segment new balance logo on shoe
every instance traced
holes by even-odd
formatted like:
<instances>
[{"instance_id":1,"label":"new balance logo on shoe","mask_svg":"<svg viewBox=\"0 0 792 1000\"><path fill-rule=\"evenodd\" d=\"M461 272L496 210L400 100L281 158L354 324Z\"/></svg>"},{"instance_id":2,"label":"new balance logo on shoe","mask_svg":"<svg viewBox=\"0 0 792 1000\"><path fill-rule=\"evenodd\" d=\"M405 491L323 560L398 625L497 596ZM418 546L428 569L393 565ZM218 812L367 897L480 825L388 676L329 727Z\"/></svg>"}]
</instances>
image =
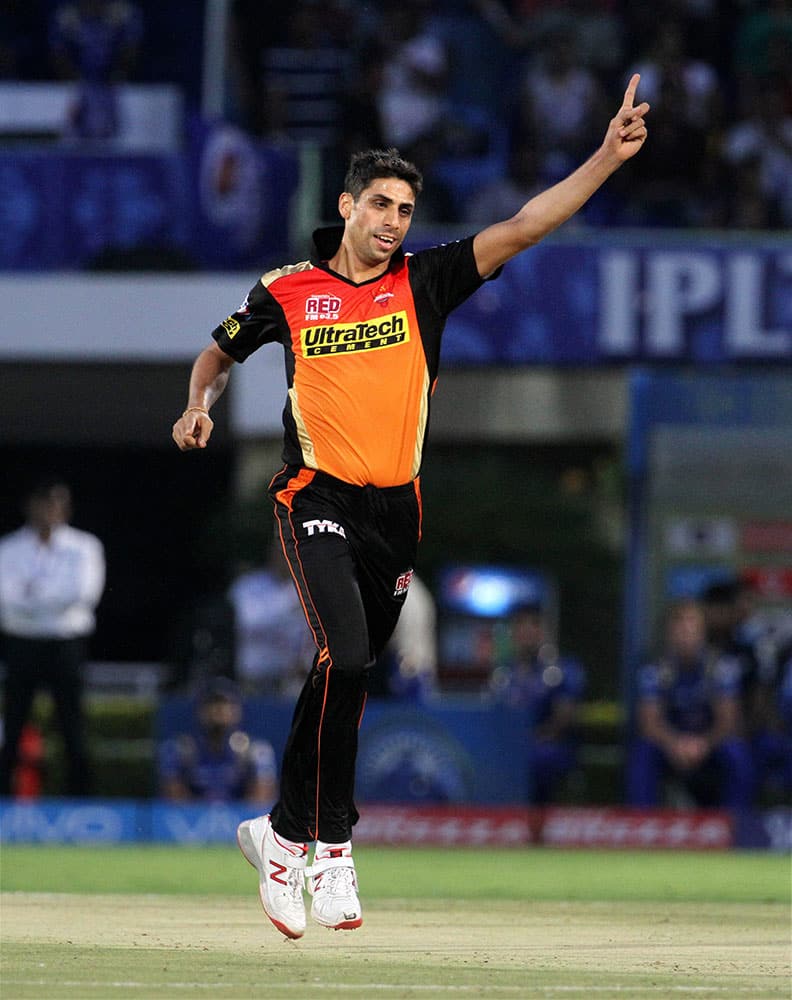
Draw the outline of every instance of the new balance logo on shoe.
<instances>
[{"instance_id":1,"label":"new balance logo on shoe","mask_svg":"<svg viewBox=\"0 0 792 1000\"><path fill-rule=\"evenodd\" d=\"M301 937L305 932L306 918L303 894L308 845L289 841L276 835L271 826L269 815L242 822L238 827L237 836L239 846L246 859L257 870L259 877L259 896L265 912L276 928L287 937L294 939Z\"/></svg>"},{"instance_id":2,"label":"new balance logo on shoe","mask_svg":"<svg viewBox=\"0 0 792 1000\"><path fill-rule=\"evenodd\" d=\"M270 873L269 878L285 886L288 885L288 880L281 877L287 873L287 869L285 865L280 864L275 861L270 859L270 864L275 870Z\"/></svg>"}]
</instances>

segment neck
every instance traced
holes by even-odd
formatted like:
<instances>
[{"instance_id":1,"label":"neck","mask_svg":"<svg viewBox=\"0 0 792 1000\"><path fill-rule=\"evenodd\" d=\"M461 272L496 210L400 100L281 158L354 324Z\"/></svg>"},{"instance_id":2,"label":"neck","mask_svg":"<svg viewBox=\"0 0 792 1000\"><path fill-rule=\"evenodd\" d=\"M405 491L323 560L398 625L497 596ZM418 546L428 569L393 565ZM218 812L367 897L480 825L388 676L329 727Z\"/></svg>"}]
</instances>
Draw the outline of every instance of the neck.
<instances>
[{"instance_id":1,"label":"neck","mask_svg":"<svg viewBox=\"0 0 792 1000\"><path fill-rule=\"evenodd\" d=\"M337 252L327 263L331 270L354 283L361 283L372 279L384 274L388 267L389 260L369 264L359 259L342 241Z\"/></svg>"}]
</instances>

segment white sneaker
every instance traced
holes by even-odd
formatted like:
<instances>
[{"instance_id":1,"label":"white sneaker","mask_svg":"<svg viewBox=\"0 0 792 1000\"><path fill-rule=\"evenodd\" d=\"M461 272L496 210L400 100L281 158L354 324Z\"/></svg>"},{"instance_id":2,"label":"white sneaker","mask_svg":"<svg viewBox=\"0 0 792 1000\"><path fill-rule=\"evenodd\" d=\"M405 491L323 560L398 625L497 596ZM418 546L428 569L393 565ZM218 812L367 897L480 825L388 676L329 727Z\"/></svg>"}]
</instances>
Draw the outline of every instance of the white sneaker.
<instances>
[{"instance_id":1,"label":"white sneaker","mask_svg":"<svg viewBox=\"0 0 792 1000\"><path fill-rule=\"evenodd\" d=\"M280 838L272 829L269 814L240 823L237 832L237 838L240 849L247 860L259 873L259 893L264 910L274 925L287 937L294 939L303 936L306 925L306 916L303 898L304 876L307 860L308 846Z\"/></svg>"},{"instance_id":2,"label":"white sneaker","mask_svg":"<svg viewBox=\"0 0 792 1000\"><path fill-rule=\"evenodd\" d=\"M337 930L352 930L362 925L362 911L358 895L355 867L351 855L351 842L337 845L329 845L318 842L312 866L307 870L309 891L313 897L310 916L320 925Z\"/></svg>"}]
</instances>

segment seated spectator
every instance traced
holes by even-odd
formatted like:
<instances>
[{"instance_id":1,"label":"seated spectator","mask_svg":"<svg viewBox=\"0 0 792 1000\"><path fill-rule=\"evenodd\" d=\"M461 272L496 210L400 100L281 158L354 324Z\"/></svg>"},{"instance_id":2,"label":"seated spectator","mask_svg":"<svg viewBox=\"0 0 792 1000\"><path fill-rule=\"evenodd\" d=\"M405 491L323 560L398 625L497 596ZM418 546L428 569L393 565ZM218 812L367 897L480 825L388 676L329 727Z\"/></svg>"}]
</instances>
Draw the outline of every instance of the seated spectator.
<instances>
[{"instance_id":1,"label":"seated spectator","mask_svg":"<svg viewBox=\"0 0 792 1000\"><path fill-rule=\"evenodd\" d=\"M767 0L762 3L743 4L734 33L733 42L734 71L742 80L783 72L789 73L792 44L792 2L788 0Z\"/></svg>"},{"instance_id":2,"label":"seated spectator","mask_svg":"<svg viewBox=\"0 0 792 1000\"><path fill-rule=\"evenodd\" d=\"M142 17L137 4L124 0L68 0L55 9L50 29L50 52L56 74L61 79L78 81L78 97L70 111L67 134L71 138L110 139L118 132L118 113L114 85L130 78L142 35Z\"/></svg>"},{"instance_id":3,"label":"seated spectator","mask_svg":"<svg viewBox=\"0 0 792 1000\"><path fill-rule=\"evenodd\" d=\"M652 105L653 123L653 154L651 163L642 165L634 171L626 195L631 223L635 225L686 227L695 223L701 211L699 205L712 195L702 190L699 179L703 164L699 134L696 129L679 111L683 103L681 88L673 79L663 79L657 109ZM640 87L644 99L642 77Z\"/></svg>"},{"instance_id":4,"label":"seated spectator","mask_svg":"<svg viewBox=\"0 0 792 1000\"><path fill-rule=\"evenodd\" d=\"M246 692L267 695L283 695L301 687L315 653L312 638L295 588L279 545L273 544L267 564L241 573L231 585L227 596L233 608L235 641L234 672L236 679Z\"/></svg>"},{"instance_id":5,"label":"seated spectator","mask_svg":"<svg viewBox=\"0 0 792 1000\"><path fill-rule=\"evenodd\" d=\"M719 81L715 69L704 60L691 58L687 51L687 41L679 24L672 19L659 26L647 51L624 75L628 79L634 72L641 75L641 98L649 102L654 113L671 102L676 119L693 129L705 132L712 130L720 121L722 111Z\"/></svg>"},{"instance_id":6,"label":"seated spectator","mask_svg":"<svg viewBox=\"0 0 792 1000\"><path fill-rule=\"evenodd\" d=\"M507 662L495 669L491 684L496 698L507 705L526 713L530 739L528 786L531 790L530 799L534 804L545 804L554 800L563 781L575 768L577 761L576 722L585 684L584 670L577 660L559 654L554 644L548 640L546 616L540 605L529 605L516 613L511 628L512 650Z\"/></svg>"},{"instance_id":7,"label":"seated spectator","mask_svg":"<svg viewBox=\"0 0 792 1000\"><path fill-rule=\"evenodd\" d=\"M444 118L447 108L446 88L448 73L448 55L441 38L428 27L426 6L416 0L388 4L385 10L384 36L389 40L382 69L382 85L378 97L382 133L386 144L399 146L406 155L413 156L412 146L421 139L442 131L446 124Z\"/></svg>"},{"instance_id":8,"label":"seated spectator","mask_svg":"<svg viewBox=\"0 0 792 1000\"><path fill-rule=\"evenodd\" d=\"M747 734L751 735L758 722L755 718L755 705L759 687L773 680L776 674L776 647L768 626L755 613L755 594L748 582L736 577L713 582L705 589L702 600L708 643L715 652L732 658L738 663L743 715Z\"/></svg>"},{"instance_id":9,"label":"seated spectator","mask_svg":"<svg viewBox=\"0 0 792 1000\"><path fill-rule=\"evenodd\" d=\"M757 773L757 796L767 795L773 800L781 799L789 802L792 795L792 641L788 641L778 651L775 671L772 677L763 677L757 685L753 707L753 725L751 740Z\"/></svg>"},{"instance_id":10,"label":"seated spectator","mask_svg":"<svg viewBox=\"0 0 792 1000\"><path fill-rule=\"evenodd\" d=\"M668 612L664 653L660 659L643 667L637 677L636 714L636 733L628 763L627 789L630 805L644 807L659 806L662 801L662 779L675 778L698 805L745 809L750 805L752 796L752 771L750 751L743 735L739 663L734 657L720 654L707 645L704 614L699 603L688 599L673 605Z\"/></svg>"},{"instance_id":11,"label":"seated spectator","mask_svg":"<svg viewBox=\"0 0 792 1000\"><path fill-rule=\"evenodd\" d=\"M576 38L565 31L558 31L549 37L541 49L538 61L529 62L520 85L522 98L517 125L519 131L534 138L541 157L541 171L550 182L559 179L585 159L596 145L596 122L603 118L603 99L600 85L593 73L580 64L576 49Z\"/></svg>"},{"instance_id":12,"label":"seated spectator","mask_svg":"<svg viewBox=\"0 0 792 1000\"><path fill-rule=\"evenodd\" d=\"M229 679L218 677L208 683L198 697L194 729L189 732L179 734L163 742L158 754L159 785L161 797L174 801L231 802L272 803L277 795L277 776L274 750L268 742L252 740L248 734L239 728L242 716L242 702L238 689Z\"/></svg>"},{"instance_id":13,"label":"seated spectator","mask_svg":"<svg viewBox=\"0 0 792 1000\"><path fill-rule=\"evenodd\" d=\"M494 219L506 219L517 213L531 198L547 187L539 173L539 161L534 142L526 137L521 137L514 145L510 153L507 174L494 179L477 190L466 206L464 222L478 225L490 225Z\"/></svg>"},{"instance_id":14,"label":"seated spectator","mask_svg":"<svg viewBox=\"0 0 792 1000\"><path fill-rule=\"evenodd\" d=\"M582 65L595 72L602 79L614 74L622 64L624 25L624 15L619 15L610 0L557 0L549 3L545 0L523 0L507 3L502 0L471 0L471 5L484 23L494 30L506 49L524 53L534 51L552 34L561 31L575 37L577 53Z\"/></svg>"},{"instance_id":15,"label":"seated spectator","mask_svg":"<svg viewBox=\"0 0 792 1000\"><path fill-rule=\"evenodd\" d=\"M749 89L750 95L746 98L747 112L726 131L723 144L723 155L726 161L735 168L744 168L758 171L758 184L768 203L777 206L777 215L774 221L774 229L792 226L792 114L785 108L783 95L773 78L755 82Z\"/></svg>"}]
</instances>

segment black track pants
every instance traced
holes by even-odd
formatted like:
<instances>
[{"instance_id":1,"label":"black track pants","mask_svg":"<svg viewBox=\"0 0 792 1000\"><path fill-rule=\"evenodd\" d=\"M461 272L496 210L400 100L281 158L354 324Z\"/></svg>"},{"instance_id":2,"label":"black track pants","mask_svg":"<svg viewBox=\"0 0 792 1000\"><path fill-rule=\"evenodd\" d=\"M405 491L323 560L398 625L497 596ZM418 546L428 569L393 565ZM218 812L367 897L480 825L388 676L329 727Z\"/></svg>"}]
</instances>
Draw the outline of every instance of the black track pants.
<instances>
[{"instance_id":1,"label":"black track pants","mask_svg":"<svg viewBox=\"0 0 792 1000\"><path fill-rule=\"evenodd\" d=\"M273 479L270 489L283 548L318 650L313 667L298 700L281 768L281 798L272 811L273 828L282 836L297 841L320 839L331 844L348 840L358 816L353 799L358 730L365 703L368 672L393 632L409 586L420 535L421 506L418 482L382 489L354 486L313 470L287 467Z\"/></svg>"}]
</instances>

